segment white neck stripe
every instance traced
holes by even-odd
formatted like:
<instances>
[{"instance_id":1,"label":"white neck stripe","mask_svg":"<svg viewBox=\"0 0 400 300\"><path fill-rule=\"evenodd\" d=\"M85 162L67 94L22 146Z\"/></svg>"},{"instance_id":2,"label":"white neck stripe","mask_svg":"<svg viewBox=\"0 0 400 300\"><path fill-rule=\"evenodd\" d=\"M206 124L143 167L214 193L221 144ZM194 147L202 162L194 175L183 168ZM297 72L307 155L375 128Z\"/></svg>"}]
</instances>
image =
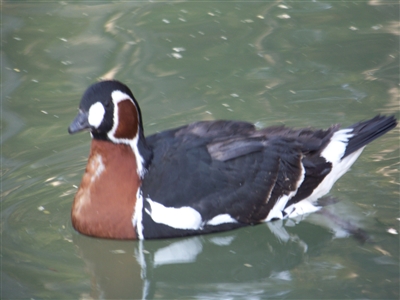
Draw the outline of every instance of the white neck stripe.
<instances>
[{"instance_id":1,"label":"white neck stripe","mask_svg":"<svg viewBox=\"0 0 400 300\"><path fill-rule=\"evenodd\" d=\"M109 139L113 142L117 144L129 144L135 154L137 166L137 171L138 175L142 178L146 171L144 167L144 160L140 153L138 149L139 131L133 139L120 138L116 138L115 135L119 122L118 103L125 100L129 100L136 106L133 100L130 96L116 89L111 95L114 106L113 121L113 126L111 130L107 134ZM139 116L137 117L140 122Z\"/></svg>"}]
</instances>

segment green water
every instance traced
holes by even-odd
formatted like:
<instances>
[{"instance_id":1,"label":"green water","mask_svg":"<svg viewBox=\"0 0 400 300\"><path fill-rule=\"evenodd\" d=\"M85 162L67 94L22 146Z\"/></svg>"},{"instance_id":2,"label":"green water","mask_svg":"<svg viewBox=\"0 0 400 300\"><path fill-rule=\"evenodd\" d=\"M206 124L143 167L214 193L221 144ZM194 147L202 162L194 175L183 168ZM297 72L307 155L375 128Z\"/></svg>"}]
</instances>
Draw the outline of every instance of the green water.
<instances>
[{"instance_id":1,"label":"green water","mask_svg":"<svg viewBox=\"0 0 400 300\"><path fill-rule=\"evenodd\" d=\"M366 231L371 239L364 244L336 226L324 215L314 214L299 222L272 223L214 235L160 241L130 242L100 240L78 235L70 224L70 206L84 170L90 142L89 134L68 135L67 128L76 113L80 97L87 86L102 77L119 79L129 85L141 105L146 134L200 120L225 119L246 120L260 126L280 124L299 127L308 126L325 128L336 122L348 125L381 113L399 115L399 6L397 1L371 0L367 1L245 1L96 2L27 2L7 1L2 3L1 96L1 293L1 299L120 299L124 298L189 299L347 299L399 299L399 149L398 128L368 146L350 172L337 182L330 194L341 201L328 208L330 212Z\"/></svg>"}]
</instances>

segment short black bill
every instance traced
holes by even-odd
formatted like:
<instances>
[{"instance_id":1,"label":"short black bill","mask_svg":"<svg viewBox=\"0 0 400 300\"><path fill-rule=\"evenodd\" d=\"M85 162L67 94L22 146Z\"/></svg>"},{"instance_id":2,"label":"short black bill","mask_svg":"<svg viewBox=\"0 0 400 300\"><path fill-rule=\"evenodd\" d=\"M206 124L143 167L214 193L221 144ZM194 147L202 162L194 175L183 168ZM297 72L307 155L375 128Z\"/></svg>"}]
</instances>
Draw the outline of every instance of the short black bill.
<instances>
[{"instance_id":1,"label":"short black bill","mask_svg":"<svg viewBox=\"0 0 400 300\"><path fill-rule=\"evenodd\" d=\"M69 127L68 130L69 133L72 134L88 129L91 127L88 121L88 113L80 110L78 114Z\"/></svg>"}]
</instances>

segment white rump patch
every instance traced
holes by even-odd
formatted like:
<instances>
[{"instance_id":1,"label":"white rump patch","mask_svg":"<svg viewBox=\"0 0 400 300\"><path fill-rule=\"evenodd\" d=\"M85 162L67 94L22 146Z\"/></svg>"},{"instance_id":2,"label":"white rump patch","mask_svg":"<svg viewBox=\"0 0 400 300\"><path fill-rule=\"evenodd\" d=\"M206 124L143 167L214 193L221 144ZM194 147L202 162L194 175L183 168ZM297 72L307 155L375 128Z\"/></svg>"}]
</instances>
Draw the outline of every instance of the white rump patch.
<instances>
[{"instance_id":1,"label":"white rump patch","mask_svg":"<svg viewBox=\"0 0 400 300\"><path fill-rule=\"evenodd\" d=\"M105 111L104 106L99 102L95 102L90 108L88 114L88 121L90 125L96 128L98 128L102 122L104 117Z\"/></svg>"},{"instance_id":2,"label":"white rump patch","mask_svg":"<svg viewBox=\"0 0 400 300\"><path fill-rule=\"evenodd\" d=\"M237 221L228 214L222 214L215 216L215 217L208 221L207 222L206 224L209 225L215 226L226 223L237 223Z\"/></svg>"},{"instance_id":3,"label":"white rump patch","mask_svg":"<svg viewBox=\"0 0 400 300\"><path fill-rule=\"evenodd\" d=\"M194 209L186 206L178 208L170 207L166 207L159 203L153 201L149 198L145 198L150 205L152 211L145 210L150 216L154 222L164 224L171 227L178 229L190 230L197 230L201 228L202 220L200 213Z\"/></svg>"}]
</instances>

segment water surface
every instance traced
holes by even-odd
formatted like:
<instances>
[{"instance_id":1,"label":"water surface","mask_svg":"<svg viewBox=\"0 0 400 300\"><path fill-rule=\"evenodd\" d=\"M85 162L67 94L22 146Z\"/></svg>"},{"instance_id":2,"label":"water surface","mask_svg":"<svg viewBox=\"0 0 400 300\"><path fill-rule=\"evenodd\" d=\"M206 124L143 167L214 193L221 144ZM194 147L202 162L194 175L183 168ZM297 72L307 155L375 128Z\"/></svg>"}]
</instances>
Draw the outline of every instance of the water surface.
<instances>
[{"instance_id":1,"label":"water surface","mask_svg":"<svg viewBox=\"0 0 400 300\"><path fill-rule=\"evenodd\" d=\"M75 233L70 222L70 206L84 170L90 142L89 134L69 136L66 129L76 113L80 97L87 86L100 78L116 78L129 85L141 105L146 135L198 120L235 119L253 122L259 127L278 124L300 127L308 126L325 128L337 122L346 126L381 113L399 115L399 7L397 1L351 1L166 2L4 2L2 6L2 59L1 124L2 128L1 207L1 298L66 299L171 298L196 299L336 298L399 299L399 155L398 128L368 146L350 172L337 182L330 194L341 201L328 207L329 215L313 214L302 220L271 223L224 233L183 239L137 242L112 241L89 238ZM343 223L365 230L370 239L363 243L343 229ZM338 223L330 215L340 216Z\"/></svg>"}]
</instances>

